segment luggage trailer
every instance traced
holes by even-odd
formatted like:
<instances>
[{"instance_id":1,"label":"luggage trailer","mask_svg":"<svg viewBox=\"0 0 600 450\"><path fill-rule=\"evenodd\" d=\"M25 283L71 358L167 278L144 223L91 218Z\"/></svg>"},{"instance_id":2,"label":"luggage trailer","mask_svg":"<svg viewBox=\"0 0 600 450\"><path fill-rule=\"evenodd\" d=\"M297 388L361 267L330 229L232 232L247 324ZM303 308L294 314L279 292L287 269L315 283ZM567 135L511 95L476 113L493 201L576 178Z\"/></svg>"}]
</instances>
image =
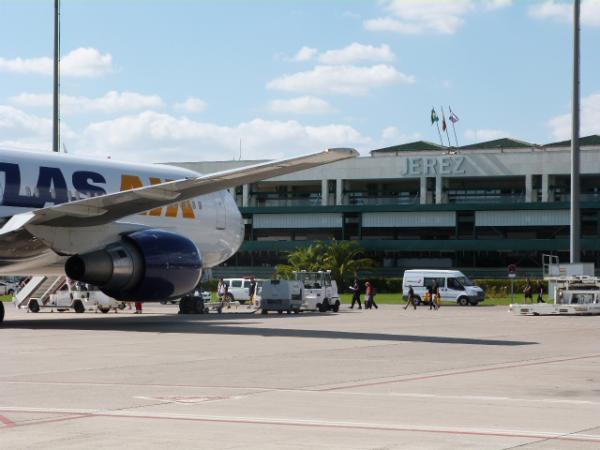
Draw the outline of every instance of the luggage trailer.
<instances>
[{"instance_id":1,"label":"luggage trailer","mask_svg":"<svg viewBox=\"0 0 600 450\"><path fill-rule=\"evenodd\" d=\"M513 314L520 315L591 315L600 314L600 278L588 276L566 276L562 277L545 277L544 280L548 281L550 286L553 286L553 295L554 303L510 304L509 309Z\"/></svg>"}]
</instances>

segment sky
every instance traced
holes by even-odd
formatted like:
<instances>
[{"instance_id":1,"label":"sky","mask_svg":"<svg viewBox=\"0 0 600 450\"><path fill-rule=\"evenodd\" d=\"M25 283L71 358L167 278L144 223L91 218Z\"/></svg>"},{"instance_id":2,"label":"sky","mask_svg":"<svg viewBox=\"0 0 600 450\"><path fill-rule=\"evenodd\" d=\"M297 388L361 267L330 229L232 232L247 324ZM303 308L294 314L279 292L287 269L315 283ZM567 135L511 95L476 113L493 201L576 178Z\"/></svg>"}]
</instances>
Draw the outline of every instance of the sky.
<instances>
[{"instance_id":1,"label":"sky","mask_svg":"<svg viewBox=\"0 0 600 450\"><path fill-rule=\"evenodd\" d=\"M61 140L69 153L96 157L151 162L281 158L336 147L354 147L365 155L373 149L420 140L440 143L437 130L430 120L432 107L448 116L450 106L457 116L456 139L460 145L505 137L541 144L569 138L572 65L572 2L561 0L519 0L243 1L239 0L103 1L61 0ZM53 23L54 0L0 0L0 147L46 151L51 148ZM581 63L581 136L600 133L600 0L582 0ZM456 144L452 128L442 141Z\"/></svg>"}]
</instances>

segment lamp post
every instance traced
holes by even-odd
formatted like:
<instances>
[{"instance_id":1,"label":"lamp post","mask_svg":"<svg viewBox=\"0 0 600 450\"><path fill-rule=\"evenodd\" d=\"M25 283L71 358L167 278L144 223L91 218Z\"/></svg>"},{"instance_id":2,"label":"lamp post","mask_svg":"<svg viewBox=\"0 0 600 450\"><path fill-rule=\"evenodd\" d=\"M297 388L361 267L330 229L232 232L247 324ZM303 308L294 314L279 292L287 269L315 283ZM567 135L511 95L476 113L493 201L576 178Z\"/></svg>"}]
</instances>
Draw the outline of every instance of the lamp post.
<instances>
[{"instance_id":1,"label":"lamp post","mask_svg":"<svg viewBox=\"0 0 600 450\"><path fill-rule=\"evenodd\" d=\"M60 9L60 0L55 0L54 23L54 59L53 82L53 144L52 148L54 152L59 152L60 139L59 134L60 121L59 112L59 83L60 75L59 71L60 61L60 23L59 19Z\"/></svg>"},{"instance_id":2,"label":"lamp post","mask_svg":"<svg viewBox=\"0 0 600 450\"><path fill-rule=\"evenodd\" d=\"M570 201L571 205L570 214L570 263L579 263L581 258L580 237L580 166L579 143L579 95L580 83L579 78L580 44L579 40L580 30L580 0L574 0L574 11L573 64L572 121L571 158L571 188Z\"/></svg>"}]
</instances>

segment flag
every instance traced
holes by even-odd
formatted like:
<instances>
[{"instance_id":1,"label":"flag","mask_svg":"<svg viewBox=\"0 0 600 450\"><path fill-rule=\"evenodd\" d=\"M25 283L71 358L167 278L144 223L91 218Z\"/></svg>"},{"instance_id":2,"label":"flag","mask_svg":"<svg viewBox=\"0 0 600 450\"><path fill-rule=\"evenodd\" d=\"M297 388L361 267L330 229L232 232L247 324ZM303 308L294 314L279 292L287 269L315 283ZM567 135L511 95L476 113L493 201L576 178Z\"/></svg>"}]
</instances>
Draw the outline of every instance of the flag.
<instances>
[{"instance_id":1,"label":"flag","mask_svg":"<svg viewBox=\"0 0 600 450\"><path fill-rule=\"evenodd\" d=\"M451 110L451 108L450 107L450 111L449 120L453 123L455 123L459 121L459 119L457 115Z\"/></svg>"},{"instance_id":2,"label":"flag","mask_svg":"<svg viewBox=\"0 0 600 450\"><path fill-rule=\"evenodd\" d=\"M432 108L431 113L431 124L433 125L434 123L439 121L439 119L436 113L434 108Z\"/></svg>"},{"instance_id":3,"label":"flag","mask_svg":"<svg viewBox=\"0 0 600 450\"><path fill-rule=\"evenodd\" d=\"M443 109L442 110L442 130L446 132L447 126Z\"/></svg>"}]
</instances>

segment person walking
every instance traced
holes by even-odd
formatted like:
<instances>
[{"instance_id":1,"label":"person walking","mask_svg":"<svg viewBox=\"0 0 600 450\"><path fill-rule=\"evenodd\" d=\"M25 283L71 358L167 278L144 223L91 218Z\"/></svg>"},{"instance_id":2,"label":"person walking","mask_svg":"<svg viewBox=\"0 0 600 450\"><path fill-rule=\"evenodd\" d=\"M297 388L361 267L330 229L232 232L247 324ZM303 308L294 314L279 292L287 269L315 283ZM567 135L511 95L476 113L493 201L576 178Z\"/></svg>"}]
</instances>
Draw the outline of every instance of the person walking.
<instances>
[{"instance_id":1,"label":"person walking","mask_svg":"<svg viewBox=\"0 0 600 450\"><path fill-rule=\"evenodd\" d=\"M429 289L430 296L429 305L429 310L438 310L437 301L439 294L439 287L436 280L434 279L432 284Z\"/></svg>"},{"instance_id":2,"label":"person walking","mask_svg":"<svg viewBox=\"0 0 600 450\"><path fill-rule=\"evenodd\" d=\"M360 296L360 287L358 279L355 279L353 285L349 287L352 292L353 292L352 301L350 308L351 309L353 309L356 302L358 305L358 309L362 309L362 306Z\"/></svg>"},{"instance_id":3,"label":"person walking","mask_svg":"<svg viewBox=\"0 0 600 450\"><path fill-rule=\"evenodd\" d=\"M413 285L409 285L409 289L407 297L407 302L404 308L405 311L407 309L409 305L412 305L415 311L417 309L414 297L415 297L414 290L412 286Z\"/></svg>"},{"instance_id":4,"label":"person walking","mask_svg":"<svg viewBox=\"0 0 600 450\"><path fill-rule=\"evenodd\" d=\"M526 283L523 293L524 291L524 300L526 304L528 298L530 303L534 302L533 301L533 288L531 284L531 282L529 278L526 279Z\"/></svg>"},{"instance_id":5,"label":"person walking","mask_svg":"<svg viewBox=\"0 0 600 450\"><path fill-rule=\"evenodd\" d=\"M223 302L226 292L226 288L227 286L223 279L221 278L218 283L217 288L217 295L220 302Z\"/></svg>"},{"instance_id":6,"label":"person walking","mask_svg":"<svg viewBox=\"0 0 600 450\"><path fill-rule=\"evenodd\" d=\"M256 299L255 299L257 283L255 278L253 275L250 280L249 291L249 298L252 305L256 305Z\"/></svg>"},{"instance_id":7,"label":"person walking","mask_svg":"<svg viewBox=\"0 0 600 450\"><path fill-rule=\"evenodd\" d=\"M537 291L538 295L537 299L537 303L545 303L545 301L543 299L544 289L543 285L541 281L538 281L537 286Z\"/></svg>"},{"instance_id":8,"label":"person walking","mask_svg":"<svg viewBox=\"0 0 600 450\"><path fill-rule=\"evenodd\" d=\"M368 308L366 309L372 309L374 306L376 310L377 308L378 310L378 306L375 301L375 289L371 283L366 281L365 304L369 303L368 304Z\"/></svg>"}]
</instances>

